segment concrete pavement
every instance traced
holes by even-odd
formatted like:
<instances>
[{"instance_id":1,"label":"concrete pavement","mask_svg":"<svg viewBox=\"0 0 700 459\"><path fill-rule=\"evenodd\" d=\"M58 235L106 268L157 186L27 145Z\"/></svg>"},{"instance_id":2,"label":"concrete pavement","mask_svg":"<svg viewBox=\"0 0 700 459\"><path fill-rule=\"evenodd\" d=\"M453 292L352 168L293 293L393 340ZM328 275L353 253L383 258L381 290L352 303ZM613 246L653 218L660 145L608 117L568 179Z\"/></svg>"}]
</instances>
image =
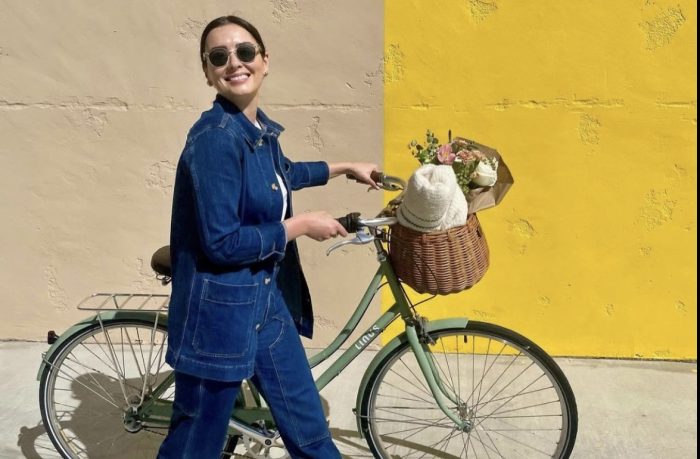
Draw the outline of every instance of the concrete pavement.
<instances>
[{"instance_id":1,"label":"concrete pavement","mask_svg":"<svg viewBox=\"0 0 700 459\"><path fill-rule=\"evenodd\" d=\"M693 363L587 359L568 359L556 359L568 378L576 396L579 413L579 430L572 458L628 458L681 459L697 457L697 364ZM0 342L0 390L3 395L0 413L0 459L45 459L58 457L44 431L39 410L36 374L42 353L48 346L42 343L24 342ZM347 458L370 457L363 439L356 432L355 419L351 410L354 405L357 388L364 369L375 353L368 350L347 368L343 378L334 380L320 393L328 406L332 431L337 443Z\"/></svg>"}]
</instances>

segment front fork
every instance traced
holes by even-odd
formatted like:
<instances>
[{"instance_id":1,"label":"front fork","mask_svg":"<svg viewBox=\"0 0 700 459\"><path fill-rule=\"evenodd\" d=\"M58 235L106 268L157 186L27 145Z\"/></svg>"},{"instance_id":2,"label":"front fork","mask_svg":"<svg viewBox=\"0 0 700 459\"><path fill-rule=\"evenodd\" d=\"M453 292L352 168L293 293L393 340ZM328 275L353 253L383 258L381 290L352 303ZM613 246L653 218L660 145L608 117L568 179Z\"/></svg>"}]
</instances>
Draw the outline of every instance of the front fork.
<instances>
[{"instance_id":1,"label":"front fork","mask_svg":"<svg viewBox=\"0 0 700 459\"><path fill-rule=\"evenodd\" d=\"M455 423L457 429L467 432L471 431L474 426L472 421L468 419L463 419L452 409L446 403L450 403L457 407L457 412L461 413L461 409L464 403L456 393L444 383L443 379L435 363L432 353L429 348L429 344L434 346L435 342L427 330L427 320L419 316L414 316L416 318L406 323L406 334L409 344L412 349L430 390L437 404L444 414Z\"/></svg>"}]
</instances>

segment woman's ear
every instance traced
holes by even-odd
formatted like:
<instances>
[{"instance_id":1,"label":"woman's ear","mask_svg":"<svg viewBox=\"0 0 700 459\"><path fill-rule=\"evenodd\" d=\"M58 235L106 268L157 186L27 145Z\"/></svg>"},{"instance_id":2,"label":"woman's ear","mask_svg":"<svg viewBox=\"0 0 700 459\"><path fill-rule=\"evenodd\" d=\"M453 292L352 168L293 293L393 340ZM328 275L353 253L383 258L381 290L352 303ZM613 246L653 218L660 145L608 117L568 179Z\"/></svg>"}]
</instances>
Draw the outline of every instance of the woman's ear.
<instances>
[{"instance_id":1,"label":"woman's ear","mask_svg":"<svg viewBox=\"0 0 700 459\"><path fill-rule=\"evenodd\" d=\"M202 65L202 69L205 76L206 81L208 86L213 86L213 84L212 82L209 78L207 74L207 66L206 62L203 62Z\"/></svg>"}]
</instances>

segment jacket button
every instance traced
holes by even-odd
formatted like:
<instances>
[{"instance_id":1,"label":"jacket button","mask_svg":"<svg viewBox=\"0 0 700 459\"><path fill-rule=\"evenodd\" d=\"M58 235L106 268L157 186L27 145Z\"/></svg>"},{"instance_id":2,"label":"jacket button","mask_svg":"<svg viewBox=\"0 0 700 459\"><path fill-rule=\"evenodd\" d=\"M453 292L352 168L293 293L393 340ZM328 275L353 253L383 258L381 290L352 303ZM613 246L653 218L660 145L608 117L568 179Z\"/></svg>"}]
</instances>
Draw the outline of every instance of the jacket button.
<instances>
[{"instance_id":1,"label":"jacket button","mask_svg":"<svg viewBox=\"0 0 700 459\"><path fill-rule=\"evenodd\" d=\"M263 139L261 139L257 142L257 146L260 147L263 145Z\"/></svg>"},{"instance_id":2,"label":"jacket button","mask_svg":"<svg viewBox=\"0 0 700 459\"><path fill-rule=\"evenodd\" d=\"M276 190L275 191L278 189L278 185L276 183L272 183L271 186L272 190Z\"/></svg>"},{"instance_id":3,"label":"jacket button","mask_svg":"<svg viewBox=\"0 0 700 459\"><path fill-rule=\"evenodd\" d=\"M266 285L270 284L271 280L269 277L266 277L264 280L264 284Z\"/></svg>"},{"instance_id":4,"label":"jacket button","mask_svg":"<svg viewBox=\"0 0 700 459\"><path fill-rule=\"evenodd\" d=\"M256 331L260 329L260 324L256 324L255 327L255 329Z\"/></svg>"}]
</instances>

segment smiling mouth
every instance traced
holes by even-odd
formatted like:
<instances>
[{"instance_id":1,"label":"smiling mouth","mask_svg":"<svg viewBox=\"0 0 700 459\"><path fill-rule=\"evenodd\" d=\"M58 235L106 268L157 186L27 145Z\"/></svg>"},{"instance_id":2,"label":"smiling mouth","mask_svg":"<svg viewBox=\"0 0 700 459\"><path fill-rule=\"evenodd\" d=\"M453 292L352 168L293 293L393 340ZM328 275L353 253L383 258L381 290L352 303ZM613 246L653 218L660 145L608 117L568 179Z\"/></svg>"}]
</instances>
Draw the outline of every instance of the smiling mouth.
<instances>
[{"instance_id":1,"label":"smiling mouth","mask_svg":"<svg viewBox=\"0 0 700 459\"><path fill-rule=\"evenodd\" d=\"M246 81L250 76L249 74L241 74L237 75L232 75L224 77L224 80L228 82L233 82L233 83Z\"/></svg>"}]
</instances>

